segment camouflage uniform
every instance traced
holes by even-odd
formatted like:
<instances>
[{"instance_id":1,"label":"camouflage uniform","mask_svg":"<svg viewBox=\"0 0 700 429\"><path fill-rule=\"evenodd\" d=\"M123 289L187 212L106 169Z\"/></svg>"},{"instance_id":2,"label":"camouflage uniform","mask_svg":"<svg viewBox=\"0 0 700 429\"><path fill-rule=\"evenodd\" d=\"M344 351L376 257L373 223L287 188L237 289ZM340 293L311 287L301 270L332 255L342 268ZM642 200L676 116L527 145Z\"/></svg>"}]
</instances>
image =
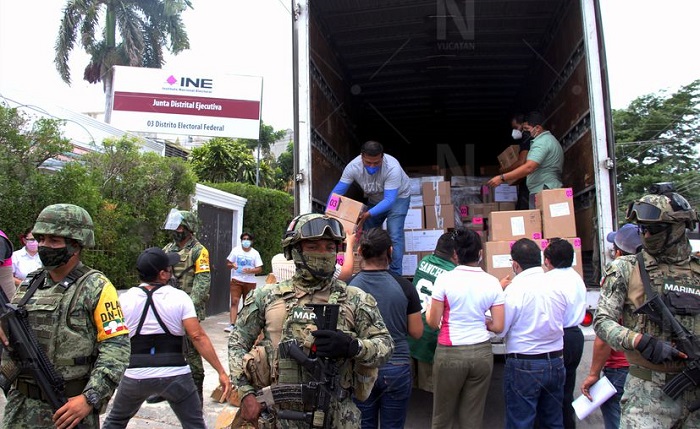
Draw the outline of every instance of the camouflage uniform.
<instances>
[{"instance_id":1,"label":"camouflage uniform","mask_svg":"<svg viewBox=\"0 0 700 429\"><path fill-rule=\"evenodd\" d=\"M624 351L630 363L630 370L621 402L622 414L620 427L633 428L693 428L700 427L700 416L688 411L687 406L700 399L700 389L688 389L675 402L661 390L665 383L685 367L685 362L677 361L655 364L647 360L635 349L634 340L637 335L646 333L660 340L672 341L673 337L643 315L635 315L634 311L648 299L646 295L638 264L635 256L623 256L613 261L606 270L594 323L595 333L616 350ZM700 292L700 263L696 257L691 256L690 244L685 233L686 224L682 221L665 220L670 225L664 244L658 252L654 252L660 242L653 242L650 237L642 238L645 248L642 252L645 266L650 278L652 290L665 298L666 303L672 308L673 298L681 296L694 300ZM675 316L692 334L700 322L700 314ZM648 195L639 202L649 202L662 207L669 206L662 195ZM637 224L646 225L644 221L637 219ZM649 246L655 255L649 254Z\"/></svg>"},{"instance_id":2,"label":"camouflage uniform","mask_svg":"<svg viewBox=\"0 0 700 429\"><path fill-rule=\"evenodd\" d=\"M308 303L336 303L340 305L337 329L359 340L362 345L360 352L352 358L338 358L340 384L345 390L364 389L363 383L369 383L369 391L375 381L362 378L363 368L377 368L388 361L393 351L393 341L383 321L373 296L333 278L319 279L298 270L293 278L278 284L270 284L258 289L248 296L238 318L236 326L229 338L229 364L232 378L237 386L240 399L266 385L307 382L310 376L290 359L280 359L278 347L280 342L295 338L308 349L314 339L309 333L316 329L314 322L303 316L304 305ZM331 428L355 428L360 426L361 413L349 396L341 400L333 398L331 405ZM260 373L251 373L247 358L257 339L256 350L265 350L253 366L270 368L261 380ZM307 428L310 424L296 421L278 419L272 426L280 428ZM297 409L290 405L282 404L279 409Z\"/></svg>"},{"instance_id":3,"label":"camouflage uniform","mask_svg":"<svg viewBox=\"0 0 700 429\"><path fill-rule=\"evenodd\" d=\"M99 428L98 409L106 405L118 384L129 361L130 347L127 328L124 324L116 290L109 280L100 272L78 263L73 272L80 273L80 277L73 282L54 282L48 274L43 284L24 307L28 313L28 319L40 344L56 370L66 382L66 397L73 397L89 391L98 398L99 402L94 412L88 415L81 423L88 428ZM54 411L48 403L40 399L40 392L34 380L27 374L21 373L8 395L2 428L55 428L52 418ZM40 215L33 232L35 236L50 234L76 239L84 247L93 247L92 221L84 210L74 205L60 204L47 207ZM79 233L72 233L59 225L65 218L77 215L90 227L89 234L78 240ZM29 275L20 286L12 302L16 304L20 302L33 278L41 273L40 269ZM14 358L6 350L1 360Z\"/></svg>"},{"instance_id":4,"label":"camouflage uniform","mask_svg":"<svg viewBox=\"0 0 700 429\"><path fill-rule=\"evenodd\" d=\"M162 249L166 252L177 252L180 256L180 263L173 267L173 275L178 278L178 287L186 292L192 298L199 321L203 321L206 317L206 305L209 299L211 279L209 257L208 250L192 235L181 249L176 242L171 242ZM205 374L202 357L188 338L187 343L187 361L190 367L196 385L201 398L203 398L203 383ZM193 233L197 231L193 220L194 214L188 212L180 212L184 214L183 225Z\"/></svg>"}]
</instances>

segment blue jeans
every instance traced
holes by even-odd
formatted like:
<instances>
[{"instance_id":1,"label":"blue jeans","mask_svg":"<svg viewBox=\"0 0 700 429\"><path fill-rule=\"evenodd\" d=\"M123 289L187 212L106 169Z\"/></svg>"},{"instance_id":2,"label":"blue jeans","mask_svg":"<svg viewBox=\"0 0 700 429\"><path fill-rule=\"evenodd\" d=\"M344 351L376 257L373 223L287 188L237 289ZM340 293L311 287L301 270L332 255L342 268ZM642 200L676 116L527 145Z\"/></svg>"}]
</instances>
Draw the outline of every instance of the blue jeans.
<instances>
[{"instance_id":1,"label":"blue jeans","mask_svg":"<svg viewBox=\"0 0 700 429\"><path fill-rule=\"evenodd\" d=\"M130 420L138 411L145 400L152 395L159 395L166 399L184 428L197 428L206 429L203 417L203 413L199 395L192 376L190 373L181 375L169 377L136 380L125 376L121 380L114 400L112 409L106 418L102 427L104 429L126 428Z\"/></svg>"},{"instance_id":2,"label":"blue jeans","mask_svg":"<svg viewBox=\"0 0 700 429\"><path fill-rule=\"evenodd\" d=\"M412 391L412 381L409 363L396 365L392 364L386 364L379 368L378 377L368 399L363 402L355 401L362 414L361 429L375 429L379 427L383 429L400 429L404 427L408 405Z\"/></svg>"},{"instance_id":3,"label":"blue jeans","mask_svg":"<svg viewBox=\"0 0 700 429\"><path fill-rule=\"evenodd\" d=\"M563 428L562 404L565 379L565 370L562 357L551 359L545 359L531 360L507 358L504 373L504 388L506 408L506 428L532 428L537 420L541 429L550 428Z\"/></svg>"},{"instance_id":4,"label":"blue jeans","mask_svg":"<svg viewBox=\"0 0 700 429\"><path fill-rule=\"evenodd\" d=\"M397 198L388 212L377 216L371 216L364 222L363 229L366 230L381 227L385 219L387 220L387 231L392 241L393 251L390 266L390 270L400 275L402 274L402 260L405 248L404 225L410 202L410 198Z\"/></svg>"},{"instance_id":5,"label":"blue jeans","mask_svg":"<svg viewBox=\"0 0 700 429\"><path fill-rule=\"evenodd\" d=\"M628 367L618 368L609 368L605 367L603 370L604 375L606 376L616 389L617 393L610 398L604 403L600 407L604 419L605 429L618 429L620 425L621 410L620 401L624 391L624 387L628 373Z\"/></svg>"}]
</instances>

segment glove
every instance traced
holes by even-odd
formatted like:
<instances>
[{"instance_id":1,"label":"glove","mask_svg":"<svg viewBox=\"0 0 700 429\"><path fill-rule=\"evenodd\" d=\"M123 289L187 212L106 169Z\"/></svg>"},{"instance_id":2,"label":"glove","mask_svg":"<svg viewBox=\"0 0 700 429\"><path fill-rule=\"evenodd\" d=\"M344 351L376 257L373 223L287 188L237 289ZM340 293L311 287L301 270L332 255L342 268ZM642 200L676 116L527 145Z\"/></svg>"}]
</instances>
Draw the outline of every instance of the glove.
<instances>
[{"instance_id":1,"label":"glove","mask_svg":"<svg viewBox=\"0 0 700 429\"><path fill-rule=\"evenodd\" d=\"M644 358L655 364L662 364L666 362L683 359L681 352L672 346L669 342L657 340L657 339L648 334L643 334L636 348Z\"/></svg>"},{"instance_id":2,"label":"glove","mask_svg":"<svg viewBox=\"0 0 700 429\"><path fill-rule=\"evenodd\" d=\"M318 357L337 358L351 358L357 355L359 351L359 346L358 341L342 331L324 330L317 330L311 333L315 338L314 344L316 348L316 353Z\"/></svg>"}]
</instances>

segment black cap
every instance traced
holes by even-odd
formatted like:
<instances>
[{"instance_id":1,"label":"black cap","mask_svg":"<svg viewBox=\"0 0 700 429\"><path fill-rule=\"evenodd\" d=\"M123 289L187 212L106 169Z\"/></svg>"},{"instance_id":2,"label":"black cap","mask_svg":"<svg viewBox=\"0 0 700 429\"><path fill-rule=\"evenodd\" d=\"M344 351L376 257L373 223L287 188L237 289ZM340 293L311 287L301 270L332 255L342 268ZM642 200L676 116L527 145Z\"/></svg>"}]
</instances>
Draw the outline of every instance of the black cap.
<instances>
[{"instance_id":1,"label":"black cap","mask_svg":"<svg viewBox=\"0 0 700 429\"><path fill-rule=\"evenodd\" d=\"M179 254L171 252L166 254L161 248L156 247L152 247L143 251L139 256L136 263L140 278L144 280L150 280L156 278L159 272L165 270L169 267L179 263L180 259Z\"/></svg>"}]
</instances>

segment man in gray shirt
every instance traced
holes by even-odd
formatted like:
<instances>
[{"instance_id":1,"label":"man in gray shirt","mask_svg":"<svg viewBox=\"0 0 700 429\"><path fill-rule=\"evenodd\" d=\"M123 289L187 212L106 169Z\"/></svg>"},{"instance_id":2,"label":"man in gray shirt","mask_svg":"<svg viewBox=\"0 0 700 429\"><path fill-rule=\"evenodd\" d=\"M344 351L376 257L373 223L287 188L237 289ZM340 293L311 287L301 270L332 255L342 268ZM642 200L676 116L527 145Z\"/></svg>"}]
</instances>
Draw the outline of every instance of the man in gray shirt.
<instances>
[{"instance_id":1,"label":"man in gray shirt","mask_svg":"<svg viewBox=\"0 0 700 429\"><path fill-rule=\"evenodd\" d=\"M561 178L564 160L564 154L560 143L551 133L543 128L544 116L538 112L531 112L527 119L532 137L531 145L525 163L514 170L495 177L488 182L489 186L494 187L506 182L527 177L526 183L530 193L530 209L534 209L534 195L544 189L562 188L562 182Z\"/></svg>"},{"instance_id":2,"label":"man in gray shirt","mask_svg":"<svg viewBox=\"0 0 700 429\"><path fill-rule=\"evenodd\" d=\"M331 192L343 196L354 181L361 187L368 202L369 210L362 214L359 221L364 221L363 228L367 230L381 226L386 218L387 224L387 229L392 241L393 250L390 270L400 275L404 250L404 225L410 202L410 190L409 179L396 158L383 153L383 145L375 141L367 141L362 146L361 153L346 166L340 180Z\"/></svg>"}]
</instances>

